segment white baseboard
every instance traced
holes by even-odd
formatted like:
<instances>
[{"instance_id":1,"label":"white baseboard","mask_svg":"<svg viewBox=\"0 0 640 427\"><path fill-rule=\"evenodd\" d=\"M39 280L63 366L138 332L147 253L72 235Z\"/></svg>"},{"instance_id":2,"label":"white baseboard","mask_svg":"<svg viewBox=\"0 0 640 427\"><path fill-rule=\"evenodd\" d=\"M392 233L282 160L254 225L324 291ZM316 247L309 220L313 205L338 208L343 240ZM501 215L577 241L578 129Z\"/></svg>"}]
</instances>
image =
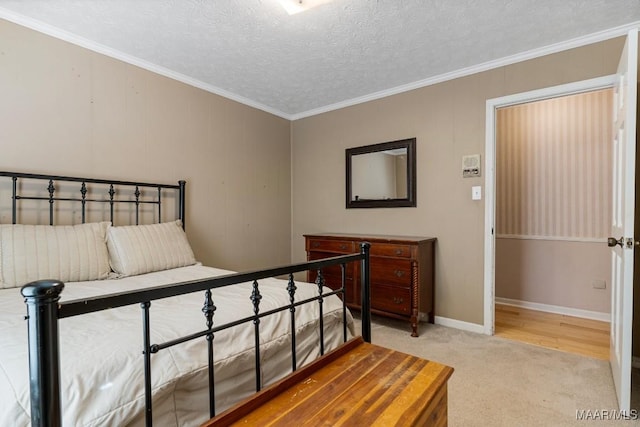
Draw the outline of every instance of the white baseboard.
<instances>
[{"instance_id":1,"label":"white baseboard","mask_svg":"<svg viewBox=\"0 0 640 427\"><path fill-rule=\"evenodd\" d=\"M572 308L553 305L530 302L511 299L506 298L496 297L495 302L499 304L507 305L551 313L565 315L582 318L608 322L610 322L610 314L606 313Z\"/></svg>"},{"instance_id":2,"label":"white baseboard","mask_svg":"<svg viewBox=\"0 0 640 427\"><path fill-rule=\"evenodd\" d=\"M438 316L434 316L434 323L440 325L457 329L483 334L484 332L484 327L483 325L471 323L449 318Z\"/></svg>"}]
</instances>

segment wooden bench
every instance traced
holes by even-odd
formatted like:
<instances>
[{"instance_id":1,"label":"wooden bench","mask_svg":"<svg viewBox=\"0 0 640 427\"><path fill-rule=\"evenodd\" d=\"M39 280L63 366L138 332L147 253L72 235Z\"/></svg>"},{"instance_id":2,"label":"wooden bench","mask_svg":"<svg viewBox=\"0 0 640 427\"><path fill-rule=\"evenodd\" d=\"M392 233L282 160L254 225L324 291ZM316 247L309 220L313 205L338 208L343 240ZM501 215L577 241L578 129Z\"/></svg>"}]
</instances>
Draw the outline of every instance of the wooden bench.
<instances>
[{"instance_id":1,"label":"wooden bench","mask_svg":"<svg viewBox=\"0 0 640 427\"><path fill-rule=\"evenodd\" d=\"M365 342L358 337L257 393L246 400L204 423L202 427L213 427L237 425L252 426L401 426L447 426L447 382L454 368Z\"/></svg>"}]
</instances>

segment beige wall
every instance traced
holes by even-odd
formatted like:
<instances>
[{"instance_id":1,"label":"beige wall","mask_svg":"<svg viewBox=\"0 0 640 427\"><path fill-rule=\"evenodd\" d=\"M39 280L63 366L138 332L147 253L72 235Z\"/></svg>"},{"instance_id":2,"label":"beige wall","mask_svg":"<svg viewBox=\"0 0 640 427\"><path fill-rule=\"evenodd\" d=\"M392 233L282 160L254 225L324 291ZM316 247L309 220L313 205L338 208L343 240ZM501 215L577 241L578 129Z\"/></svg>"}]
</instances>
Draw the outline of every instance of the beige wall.
<instances>
[{"instance_id":1,"label":"beige wall","mask_svg":"<svg viewBox=\"0 0 640 427\"><path fill-rule=\"evenodd\" d=\"M622 47L622 40L617 39L504 67L296 121L292 125L293 220L292 257L299 261L305 259L303 234L317 232L350 232L433 236L438 238L436 253L436 315L479 324L483 323L484 201L471 201L471 186L484 184L484 177L463 179L460 165L462 155L485 153L485 116L486 100L507 95L614 73ZM389 209L344 209L344 152L346 148L412 137L417 137L417 207Z\"/></svg>"},{"instance_id":2,"label":"beige wall","mask_svg":"<svg viewBox=\"0 0 640 427\"><path fill-rule=\"evenodd\" d=\"M0 170L5 170L151 181L174 182L180 179L187 180L187 233L199 260L222 268L245 269L290 262L290 125L288 121L107 57L1 20L0 21ZM2 216L0 222L9 222L11 217Z\"/></svg>"},{"instance_id":3,"label":"beige wall","mask_svg":"<svg viewBox=\"0 0 640 427\"><path fill-rule=\"evenodd\" d=\"M610 250L605 243L598 242L555 241L545 240L506 239L496 238L495 296L516 300L565 307L602 313L609 313L611 308L611 269ZM606 289L593 288L593 281L605 281Z\"/></svg>"}]
</instances>

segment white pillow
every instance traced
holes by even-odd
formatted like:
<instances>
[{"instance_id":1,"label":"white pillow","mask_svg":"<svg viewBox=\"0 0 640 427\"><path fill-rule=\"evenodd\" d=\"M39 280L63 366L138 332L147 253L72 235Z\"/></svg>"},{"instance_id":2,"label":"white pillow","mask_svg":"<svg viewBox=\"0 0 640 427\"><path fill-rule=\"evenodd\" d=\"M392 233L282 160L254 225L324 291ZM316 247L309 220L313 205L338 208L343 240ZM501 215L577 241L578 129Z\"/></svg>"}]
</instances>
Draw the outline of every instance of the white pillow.
<instances>
[{"instance_id":1,"label":"white pillow","mask_svg":"<svg viewBox=\"0 0 640 427\"><path fill-rule=\"evenodd\" d=\"M66 282L85 281L105 279L110 274L109 259L106 243L106 230L110 226L110 222L103 222L64 226L32 225L14 224L0 226L0 288L19 287L36 280L45 279L54 279Z\"/></svg>"},{"instance_id":2,"label":"white pillow","mask_svg":"<svg viewBox=\"0 0 640 427\"><path fill-rule=\"evenodd\" d=\"M182 228L182 222L178 220L173 222L147 225L110 227L107 233L107 243L111 267L114 272L122 276L128 276L192 265L196 263L193 251L190 246L185 233Z\"/></svg>"}]
</instances>

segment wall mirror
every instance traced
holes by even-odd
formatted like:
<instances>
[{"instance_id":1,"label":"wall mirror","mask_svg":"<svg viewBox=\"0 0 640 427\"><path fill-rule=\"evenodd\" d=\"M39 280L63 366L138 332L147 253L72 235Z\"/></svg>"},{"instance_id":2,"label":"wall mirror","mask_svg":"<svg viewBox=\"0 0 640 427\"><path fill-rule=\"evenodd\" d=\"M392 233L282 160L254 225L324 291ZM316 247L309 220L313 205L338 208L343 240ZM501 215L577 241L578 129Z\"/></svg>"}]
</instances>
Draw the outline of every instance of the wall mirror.
<instances>
[{"instance_id":1,"label":"wall mirror","mask_svg":"<svg viewBox=\"0 0 640 427\"><path fill-rule=\"evenodd\" d=\"M416 139L412 138L346 149L346 208L404 207L416 207Z\"/></svg>"}]
</instances>

